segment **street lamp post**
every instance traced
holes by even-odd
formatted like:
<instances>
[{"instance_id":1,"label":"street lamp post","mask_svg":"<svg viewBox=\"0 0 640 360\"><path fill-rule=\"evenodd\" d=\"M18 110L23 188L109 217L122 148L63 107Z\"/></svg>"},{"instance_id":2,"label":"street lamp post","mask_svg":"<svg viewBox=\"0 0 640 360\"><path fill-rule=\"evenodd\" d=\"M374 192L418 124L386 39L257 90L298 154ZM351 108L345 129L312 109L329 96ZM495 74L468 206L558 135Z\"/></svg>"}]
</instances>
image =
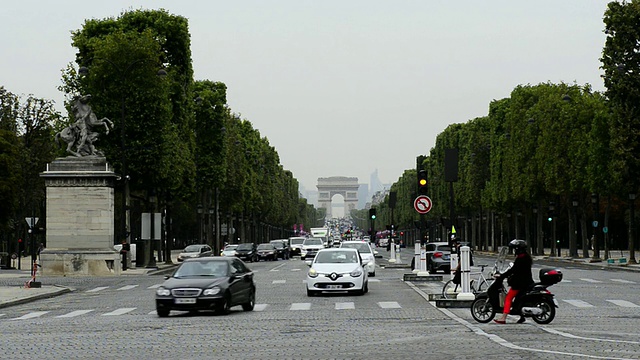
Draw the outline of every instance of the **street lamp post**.
<instances>
[{"instance_id":1,"label":"street lamp post","mask_svg":"<svg viewBox=\"0 0 640 360\"><path fill-rule=\"evenodd\" d=\"M599 247L598 241L597 230L599 226L599 199L598 194L592 192L591 199L594 215L594 220L592 224L594 229L593 236L593 249L594 251L592 259L598 261L600 260Z\"/></svg>"},{"instance_id":2,"label":"street lamp post","mask_svg":"<svg viewBox=\"0 0 640 360\"><path fill-rule=\"evenodd\" d=\"M198 204L197 206L198 220L199 224L198 239L198 243L200 243L201 244L203 240L203 214L203 206L202 204Z\"/></svg>"},{"instance_id":3,"label":"street lamp post","mask_svg":"<svg viewBox=\"0 0 640 360\"><path fill-rule=\"evenodd\" d=\"M635 200L636 194L632 193L629 193L629 217L630 215L629 222L629 241L628 239L630 257L629 255L629 263L633 264L637 263L635 256Z\"/></svg>"},{"instance_id":4,"label":"street lamp post","mask_svg":"<svg viewBox=\"0 0 640 360\"><path fill-rule=\"evenodd\" d=\"M570 257L578 258L577 245L577 230L578 226L577 217L577 210L578 202L575 198L572 201L572 213L573 221L572 232L570 235L570 242L569 247Z\"/></svg>"}]
</instances>

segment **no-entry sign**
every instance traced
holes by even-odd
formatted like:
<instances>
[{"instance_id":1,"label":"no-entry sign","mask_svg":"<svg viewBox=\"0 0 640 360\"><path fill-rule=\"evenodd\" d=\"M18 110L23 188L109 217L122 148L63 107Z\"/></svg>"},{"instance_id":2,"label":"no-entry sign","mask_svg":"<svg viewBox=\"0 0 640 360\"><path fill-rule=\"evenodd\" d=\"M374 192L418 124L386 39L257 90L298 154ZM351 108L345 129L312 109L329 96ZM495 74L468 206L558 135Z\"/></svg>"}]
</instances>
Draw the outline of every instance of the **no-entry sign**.
<instances>
[{"instance_id":1,"label":"no-entry sign","mask_svg":"<svg viewBox=\"0 0 640 360\"><path fill-rule=\"evenodd\" d=\"M432 202L430 198L428 196L424 195L419 195L414 201L414 209L420 214L425 214L429 212L431 210L432 206Z\"/></svg>"}]
</instances>

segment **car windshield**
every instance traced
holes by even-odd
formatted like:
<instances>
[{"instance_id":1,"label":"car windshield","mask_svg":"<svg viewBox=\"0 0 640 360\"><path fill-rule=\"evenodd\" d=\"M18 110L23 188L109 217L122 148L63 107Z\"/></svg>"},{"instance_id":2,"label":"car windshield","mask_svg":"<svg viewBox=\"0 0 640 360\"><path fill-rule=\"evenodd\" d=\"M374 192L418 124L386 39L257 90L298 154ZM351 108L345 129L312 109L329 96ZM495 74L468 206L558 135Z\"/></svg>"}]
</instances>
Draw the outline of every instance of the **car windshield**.
<instances>
[{"instance_id":1,"label":"car windshield","mask_svg":"<svg viewBox=\"0 0 640 360\"><path fill-rule=\"evenodd\" d=\"M186 262L181 265L173 276L177 278L190 277L216 277L227 276L228 270L228 266L226 262L220 261L210 261L206 262L200 261L195 262Z\"/></svg>"},{"instance_id":2,"label":"car windshield","mask_svg":"<svg viewBox=\"0 0 640 360\"><path fill-rule=\"evenodd\" d=\"M228 245L223 249L226 251L234 250L239 246L237 245Z\"/></svg>"},{"instance_id":3,"label":"car windshield","mask_svg":"<svg viewBox=\"0 0 640 360\"><path fill-rule=\"evenodd\" d=\"M282 248L284 247L284 243L280 241L272 241L271 243L274 247L278 248Z\"/></svg>"},{"instance_id":4,"label":"car windshield","mask_svg":"<svg viewBox=\"0 0 640 360\"><path fill-rule=\"evenodd\" d=\"M252 248L252 244L250 243L245 243L243 244L239 244L236 250L251 250Z\"/></svg>"},{"instance_id":5,"label":"car windshield","mask_svg":"<svg viewBox=\"0 0 640 360\"><path fill-rule=\"evenodd\" d=\"M273 250L274 248L275 247L271 244L261 244L256 248L259 250Z\"/></svg>"},{"instance_id":6,"label":"car windshield","mask_svg":"<svg viewBox=\"0 0 640 360\"><path fill-rule=\"evenodd\" d=\"M314 263L357 263L359 262L357 253L352 251L327 251L323 252L319 252L316 256Z\"/></svg>"},{"instance_id":7,"label":"car windshield","mask_svg":"<svg viewBox=\"0 0 640 360\"><path fill-rule=\"evenodd\" d=\"M365 243L344 243L340 246L343 248L352 248L356 249L361 253L371 253L370 247Z\"/></svg>"},{"instance_id":8,"label":"car windshield","mask_svg":"<svg viewBox=\"0 0 640 360\"><path fill-rule=\"evenodd\" d=\"M291 239L290 242L292 245L294 244L298 245L296 244L302 244L304 241L304 239Z\"/></svg>"},{"instance_id":9,"label":"car windshield","mask_svg":"<svg viewBox=\"0 0 640 360\"><path fill-rule=\"evenodd\" d=\"M306 245L322 245L324 244L321 238L309 238L305 240L304 240L303 244Z\"/></svg>"},{"instance_id":10,"label":"car windshield","mask_svg":"<svg viewBox=\"0 0 640 360\"><path fill-rule=\"evenodd\" d=\"M200 252L200 250L202 246L200 245L188 245L184 250L184 252Z\"/></svg>"}]
</instances>

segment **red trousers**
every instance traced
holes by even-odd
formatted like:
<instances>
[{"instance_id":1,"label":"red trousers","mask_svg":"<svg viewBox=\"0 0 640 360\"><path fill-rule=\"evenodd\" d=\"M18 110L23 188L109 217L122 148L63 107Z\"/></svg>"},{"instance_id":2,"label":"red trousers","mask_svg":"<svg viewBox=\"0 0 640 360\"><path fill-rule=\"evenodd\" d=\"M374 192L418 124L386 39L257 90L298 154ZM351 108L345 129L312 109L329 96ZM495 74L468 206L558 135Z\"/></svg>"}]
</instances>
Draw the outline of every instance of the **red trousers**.
<instances>
[{"instance_id":1,"label":"red trousers","mask_svg":"<svg viewBox=\"0 0 640 360\"><path fill-rule=\"evenodd\" d=\"M512 303L513 298L518 294L519 290L517 290L510 288L506 296L504 306L503 313L505 314L509 314Z\"/></svg>"}]
</instances>

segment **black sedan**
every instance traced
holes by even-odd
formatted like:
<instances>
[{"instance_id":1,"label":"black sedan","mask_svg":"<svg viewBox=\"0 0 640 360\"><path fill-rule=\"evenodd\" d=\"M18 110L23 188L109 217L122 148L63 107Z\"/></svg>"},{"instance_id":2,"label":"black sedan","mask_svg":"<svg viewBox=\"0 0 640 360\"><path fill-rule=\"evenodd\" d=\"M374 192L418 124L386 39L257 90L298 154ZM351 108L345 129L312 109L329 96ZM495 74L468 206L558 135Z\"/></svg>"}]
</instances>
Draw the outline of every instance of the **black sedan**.
<instances>
[{"instance_id":1,"label":"black sedan","mask_svg":"<svg viewBox=\"0 0 640 360\"><path fill-rule=\"evenodd\" d=\"M171 310L188 311L194 312L200 310L212 310L220 314L228 314L232 306L241 305L244 311L252 311L254 307L256 289L253 277L253 273L240 259L228 257L201 257L184 261L171 277L166 277L166 281L156 290L156 310L159 317L168 317Z\"/></svg>"},{"instance_id":2,"label":"black sedan","mask_svg":"<svg viewBox=\"0 0 640 360\"><path fill-rule=\"evenodd\" d=\"M238 245L236 249L236 256L242 260L245 260L253 262L258 261L257 248L255 244L251 243L243 243Z\"/></svg>"}]
</instances>

